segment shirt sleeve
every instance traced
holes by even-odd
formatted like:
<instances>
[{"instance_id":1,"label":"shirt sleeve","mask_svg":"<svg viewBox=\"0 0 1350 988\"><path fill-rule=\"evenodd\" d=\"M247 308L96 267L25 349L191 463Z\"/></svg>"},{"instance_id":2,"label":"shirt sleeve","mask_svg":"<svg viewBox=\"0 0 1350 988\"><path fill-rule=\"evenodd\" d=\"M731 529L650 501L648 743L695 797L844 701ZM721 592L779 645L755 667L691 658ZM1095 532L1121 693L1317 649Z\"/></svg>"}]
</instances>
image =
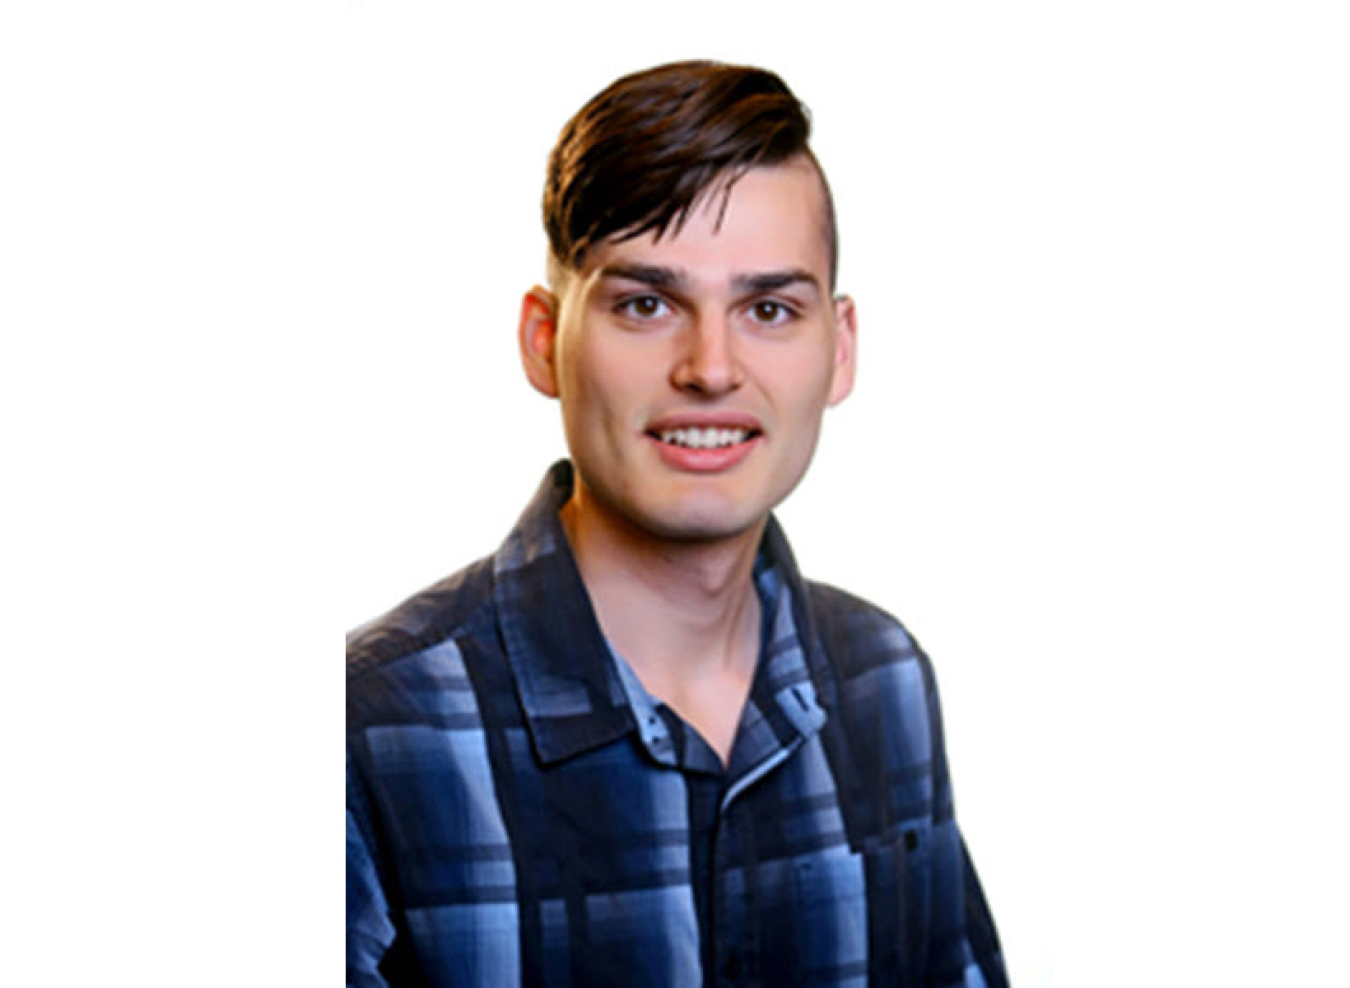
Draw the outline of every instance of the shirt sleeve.
<instances>
[{"instance_id":1,"label":"shirt sleeve","mask_svg":"<svg viewBox=\"0 0 1350 988\"><path fill-rule=\"evenodd\" d=\"M934 778L935 844L934 878L937 883L933 935L929 945L929 983L954 988L1008 988L1009 982L994 921L972 860L955 818L952 790L946 754L940 702L930 662L923 658L932 742Z\"/></svg>"},{"instance_id":2,"label":"shirt sleeve","mask_svg":"<svg viewBox=\"0 0 1350 988\"><path fill-rule=\"evenodd\" d=\"M393 940L395 931L389 916L389 907L376 865L366 803L349 757L347 767L346 851L346 974L348 988L388 988L388 983L378 969Z\"/></svg>"},{"instance_id":3,"label":"shirt sleeve","mask_svg":"<svg viewBox=\"0 0 1350 988\"><path fill-rule=\"evenodd\" d=\"M964 952L968 959L963 975L964 988L1008 988L1008 980L1001 949L990 910L966 846L963 840L960 844L964 906Z\"/></svg>"}]
</instances>

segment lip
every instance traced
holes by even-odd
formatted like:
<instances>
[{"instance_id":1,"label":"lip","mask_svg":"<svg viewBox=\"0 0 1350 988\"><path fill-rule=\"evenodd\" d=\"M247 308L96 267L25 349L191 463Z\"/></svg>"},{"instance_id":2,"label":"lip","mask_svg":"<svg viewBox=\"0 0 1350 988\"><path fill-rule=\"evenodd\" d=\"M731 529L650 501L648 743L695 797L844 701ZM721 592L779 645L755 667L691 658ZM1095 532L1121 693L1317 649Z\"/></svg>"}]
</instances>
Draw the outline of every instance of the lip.
<instances>
[{"instance_id":1,"label":"lip","mask_svg":"<svg viewBox=\"0 0 1350 988\"><path fill-rule=\"evenodd\" d=\"M646 439L653 444L659 457L665 465L680 471L694 473L718 473L732 469L745 460L763 441L762 435L754 434L744 441L725 447L702 449L680 446L664 442L655 436L647 435Z\"/></svg>"},{"instance_id":2,"label":"lip","mask_svg":"<svg viewBox=\"0 0 1350 988\"><path fill-rule=\"evenodd\" d=\"M743 429L754 434L762 433L762 426L756 417L747 413L731 411L689 411L668 413L658 417L647 424L646 431L650 434L680 428L718 428Z\"/></svg>"}]
</instances>

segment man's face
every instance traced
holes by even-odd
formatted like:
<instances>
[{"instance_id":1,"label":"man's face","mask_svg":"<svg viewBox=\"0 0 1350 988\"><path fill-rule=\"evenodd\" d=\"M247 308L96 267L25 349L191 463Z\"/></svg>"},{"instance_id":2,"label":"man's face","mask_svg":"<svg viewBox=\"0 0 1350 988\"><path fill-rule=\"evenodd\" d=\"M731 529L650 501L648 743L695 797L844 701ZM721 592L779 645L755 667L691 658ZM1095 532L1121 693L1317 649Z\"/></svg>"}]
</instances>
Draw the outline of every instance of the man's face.
<instances>
[{"instance_id":1,"label":"man's face","mask_svg":"<svg viewBox=\"0 0 1350 988\"><path fill-rule=\"evenodd\" d=\"M521 328L527 371L538 389L560 398L567 442L577 471L576 505L665 540L704 541L728 538L756 528L801 479L814 452L824 409L847 396L853 381L855 325L851 301L831 299L822 184L813 163L800 156L780 165L752 169L733 186L719 224L720 194L704 196L677 235L602 242L589 252L582 270L566 275L553 311L557 324L540 324L548 293L532 292L536 322L530 323L531 297L527 297Z\"/></svg>"}]
</instances>

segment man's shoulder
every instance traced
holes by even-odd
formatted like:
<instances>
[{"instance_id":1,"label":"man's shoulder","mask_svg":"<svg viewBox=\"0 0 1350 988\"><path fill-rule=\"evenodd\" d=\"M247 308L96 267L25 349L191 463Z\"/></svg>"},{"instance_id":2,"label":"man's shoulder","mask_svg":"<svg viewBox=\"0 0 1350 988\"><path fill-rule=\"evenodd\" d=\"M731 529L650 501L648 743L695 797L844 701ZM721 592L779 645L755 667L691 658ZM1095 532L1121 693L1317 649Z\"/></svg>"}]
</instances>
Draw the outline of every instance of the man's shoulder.
<instances>
[{"instance_id":1,"label":"man's shoulder","mask_svg":"<svg viewBox=\"0 0 1350 988\"><path fill-rule=\"evenodd\" d=\"M494 623L493 580L493 556L488 556L443 579L409 598L385 614L353 630L347 637L347 687L349 696L370 680L386 675L391 668L455 646L455 641L481 635Z\"/></svg>"},{"instance_id":2,"label":"man's shoulder","mask_svg":"<svg viewBox=\"0 0 1350 988\"><path fill-rule=\"evenodd\" d=\"M854 679L882 666L913 662L927 670L929 659L904 624L890 612L856 595L829 584L808 580L803 583L811 621L837 675L846 680Z\"/></svg>"}]
</instances>

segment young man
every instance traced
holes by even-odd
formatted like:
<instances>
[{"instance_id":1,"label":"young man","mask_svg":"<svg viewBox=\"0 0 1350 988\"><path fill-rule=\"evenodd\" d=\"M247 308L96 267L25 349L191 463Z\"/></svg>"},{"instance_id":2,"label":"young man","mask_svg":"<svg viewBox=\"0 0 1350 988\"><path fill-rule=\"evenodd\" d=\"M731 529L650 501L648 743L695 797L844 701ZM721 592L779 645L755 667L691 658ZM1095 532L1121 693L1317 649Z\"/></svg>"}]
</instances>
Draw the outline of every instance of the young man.
<instances>
[{"instance_id":1,"label":"young man","mask_svg":"<svg viewBox=\"0 0 1350 988\"><path fill-rule=\"evenodd\" d=\"M593 99L565 128L550 160L544 204L551 286L526 293L520 319L520 351L529 382L560 404L571 461L556 464L500 551L416 597L352 638L348 662L348 983L354 985L967 985L1006 984L997 936L954 820L932 669L894 618L840 591L803 581L771 511L799 482L813 454L824 409L846 398L854 382L854 303L834 293L836 238L833 209L802 107L778 77L758 69L680 62L621 79Z\"/></svg>"}]
</instances>

